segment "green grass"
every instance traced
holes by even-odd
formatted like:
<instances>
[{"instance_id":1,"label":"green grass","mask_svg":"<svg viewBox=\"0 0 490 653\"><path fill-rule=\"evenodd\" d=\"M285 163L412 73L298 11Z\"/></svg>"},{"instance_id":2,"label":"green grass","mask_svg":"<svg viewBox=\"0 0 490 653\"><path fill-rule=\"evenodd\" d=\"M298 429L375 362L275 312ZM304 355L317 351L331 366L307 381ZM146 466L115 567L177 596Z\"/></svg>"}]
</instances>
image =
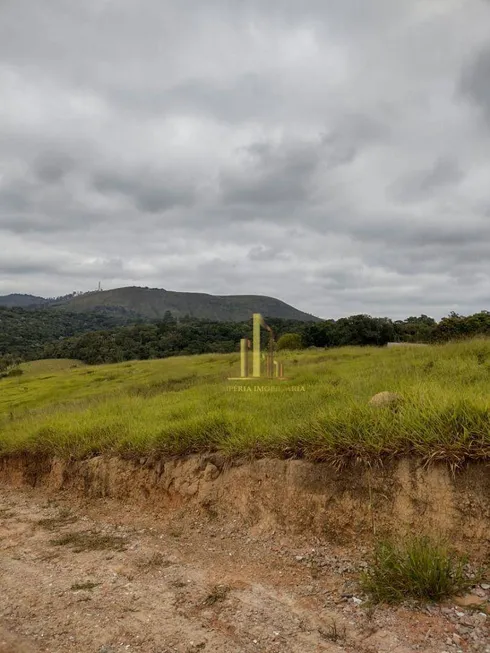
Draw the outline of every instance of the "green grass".
<instances>
[{"instance_id":1,"label":"green grass","mask_svg":"<svg viewBox=\"0 0 490 653\"><path fill-rule=\"evenodd\" d=\"M19 366L23 373L30 376L34 376L42 374L46 374L78 368L86 366L85 364L79 361L70 359L50 359L46 360L40 360L23 363Z\"/></svg>"},{"instance_id":2,"label":"green grass","mask_svg":"<svg viewBox=\"0 0 490 653\"><path fill-rule=\"evenodd\" d=\"M429 460L444 460L456 465L464 461L490 459L490 340L476 340L464 343L415 348L349 348L280 353L289 380L272 384L281 392L258 392L256 386L270 386L270 381L246 382L251 391L230 392L240 382L228 382L226 377L239 375L239 355L203 355L90 367L74 367L74 361L44 361L24 365L24 376L0 380L0 454L31 453L81 458L106 452L128 455L183 455L195 452L219 451L226 455L297 457L341 463L349 458L369 461L389 456L416 455ZM367 405L370 396L385 390L401 393L405 400L398 412ZM291 386L304 386L305 392L287 392Z\"/></svg>"},{"instance_id":3,"label":"green grass","mask_svg":"<svg viewBox=\"0 0 490 653\"><path fill-rule=\"evenodd\" d=\"M408 599L424 601L438 601L455 595L471 587L471 582L466 576L464 570L467 560L452 553L444 544L432 541L426 537L414 537L405 544L399 545L391 541L380 542L377 547L375 559L372 566L361 576L361 586L374 602L393 603Z\"/></svg>"}]
</instances>

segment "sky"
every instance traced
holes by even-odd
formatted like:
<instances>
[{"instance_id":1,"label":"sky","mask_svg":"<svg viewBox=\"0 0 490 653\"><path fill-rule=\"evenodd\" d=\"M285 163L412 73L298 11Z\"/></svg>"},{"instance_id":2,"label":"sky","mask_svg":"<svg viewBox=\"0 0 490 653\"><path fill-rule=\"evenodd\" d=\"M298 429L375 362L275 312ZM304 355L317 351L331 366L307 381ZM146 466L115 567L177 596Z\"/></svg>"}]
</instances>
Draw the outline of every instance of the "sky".
<instances>
[{"instance_id":1,"label":"sky","mask_svg":"<svg viewBox=\"0 0 490 653\"><path fill-rule=\"evenodd\" d=\"M114 0L0 0L0 295L17 292L55 297L70 292L135 285L217 294L257 294L277 297L305 311L327 319L362 313L399 319L424 313L438 319L452 310L464 314L490 308L490 0L477 0Z\"/></svg>"}]
</instances>

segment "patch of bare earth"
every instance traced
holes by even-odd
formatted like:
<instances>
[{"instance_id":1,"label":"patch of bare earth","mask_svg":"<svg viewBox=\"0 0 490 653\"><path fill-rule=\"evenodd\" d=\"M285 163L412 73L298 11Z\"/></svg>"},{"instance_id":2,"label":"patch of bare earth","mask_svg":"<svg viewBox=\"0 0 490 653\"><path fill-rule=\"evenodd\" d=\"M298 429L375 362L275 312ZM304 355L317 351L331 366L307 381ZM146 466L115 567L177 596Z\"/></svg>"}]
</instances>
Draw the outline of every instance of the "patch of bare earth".
<instances>
[{"instance_id":1,"label":"patch of bare earth","mask_svg":"<svg viewBox=\"0 0 490 653\"><path fill-rule=\"evenodd\" d=\"M451 604L426 608L371 608L364 604L355 581L368 551L358 548L338 548L314 536L287 538L281 535L258 535L234 521L224 523L210 515L208 519L187 509L166 515L146 513L111 499L77 500L62 492L54 502L38 490L0 489L0 653L26 653L45 652L114 653L122 651L138 651L150 653L235 653L312 652L407 653L420 650L425 653L490 652L489 618L483 610L489 605L490 592L482 591L482 606L467 609Z\"/></svg>"}]
</instances>

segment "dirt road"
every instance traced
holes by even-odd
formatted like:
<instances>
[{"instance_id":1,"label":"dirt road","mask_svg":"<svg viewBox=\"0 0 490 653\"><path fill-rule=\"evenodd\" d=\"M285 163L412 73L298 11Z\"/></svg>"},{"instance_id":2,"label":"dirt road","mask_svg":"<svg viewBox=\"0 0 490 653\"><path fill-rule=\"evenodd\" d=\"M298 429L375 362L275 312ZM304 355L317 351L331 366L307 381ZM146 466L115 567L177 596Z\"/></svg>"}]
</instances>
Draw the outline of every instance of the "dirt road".
<instances>
[{"instance_id":1,"label":"dirt road","mask_svg":"<svg viewBox=\"0 0 490 653\"><path fill-rule=\"evenodd\" d=\"M451 604L412 612L405 608L380 608L373 610L362 605L355 579L365 551L338 549L317 540L286 540L275 534L266 538L232 523L224 525L177 509L171 517L146 513L108 500L83 502L66 495L52 499L35 490L12 490L4 488L0 490L0 653L68 652L89 653L143 652L148 653L274 653L350 652L355 653L408 653L414 651L433 653L464 651L490 652L489 618L479 611L467 612Z\"/></svg>"}]
</instances>

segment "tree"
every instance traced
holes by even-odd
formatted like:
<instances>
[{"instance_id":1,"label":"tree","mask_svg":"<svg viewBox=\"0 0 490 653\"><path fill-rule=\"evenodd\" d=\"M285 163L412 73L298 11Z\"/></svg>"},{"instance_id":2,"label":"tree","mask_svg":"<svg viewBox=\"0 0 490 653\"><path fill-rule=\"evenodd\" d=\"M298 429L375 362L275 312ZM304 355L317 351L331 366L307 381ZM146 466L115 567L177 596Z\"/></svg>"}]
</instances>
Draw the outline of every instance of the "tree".
<instances>
[{"instance_id":1,"label":"tree","mask_svg":"<svg viewBox=\"0 0 490 653\"><path fill-rule=\"evenodd\" d=\"M277 343L277 350L295 350L302 349L303 345L301 335L294 333L286 333L280 337Z\"/></svg>"},{"instance_id":2,"label":"tree","mask_svg":"<svg viewBox=\"0 0 490 653\"><path fill-rule=\"evenodd\" d=\"M396 340L402 342L430 342L433 340L437 324L434 319L424 314L418 317L411 316L403 321L399 320L394 323L395 335Z\"/></svg>"},{"instance_id":3,"label":"tree","mask_svg":"<svg viewBox=\"0 0 490 653\"><path fill-rule=\"evenodd\" d=\"M392 322L386 318L374 318L368 315L361 314L339 319L336 324L338 336L337 346L352 345L364 346L368 345L375 346L382 346L394 339L395 331Z\"/></svg>"}]
</instances>

